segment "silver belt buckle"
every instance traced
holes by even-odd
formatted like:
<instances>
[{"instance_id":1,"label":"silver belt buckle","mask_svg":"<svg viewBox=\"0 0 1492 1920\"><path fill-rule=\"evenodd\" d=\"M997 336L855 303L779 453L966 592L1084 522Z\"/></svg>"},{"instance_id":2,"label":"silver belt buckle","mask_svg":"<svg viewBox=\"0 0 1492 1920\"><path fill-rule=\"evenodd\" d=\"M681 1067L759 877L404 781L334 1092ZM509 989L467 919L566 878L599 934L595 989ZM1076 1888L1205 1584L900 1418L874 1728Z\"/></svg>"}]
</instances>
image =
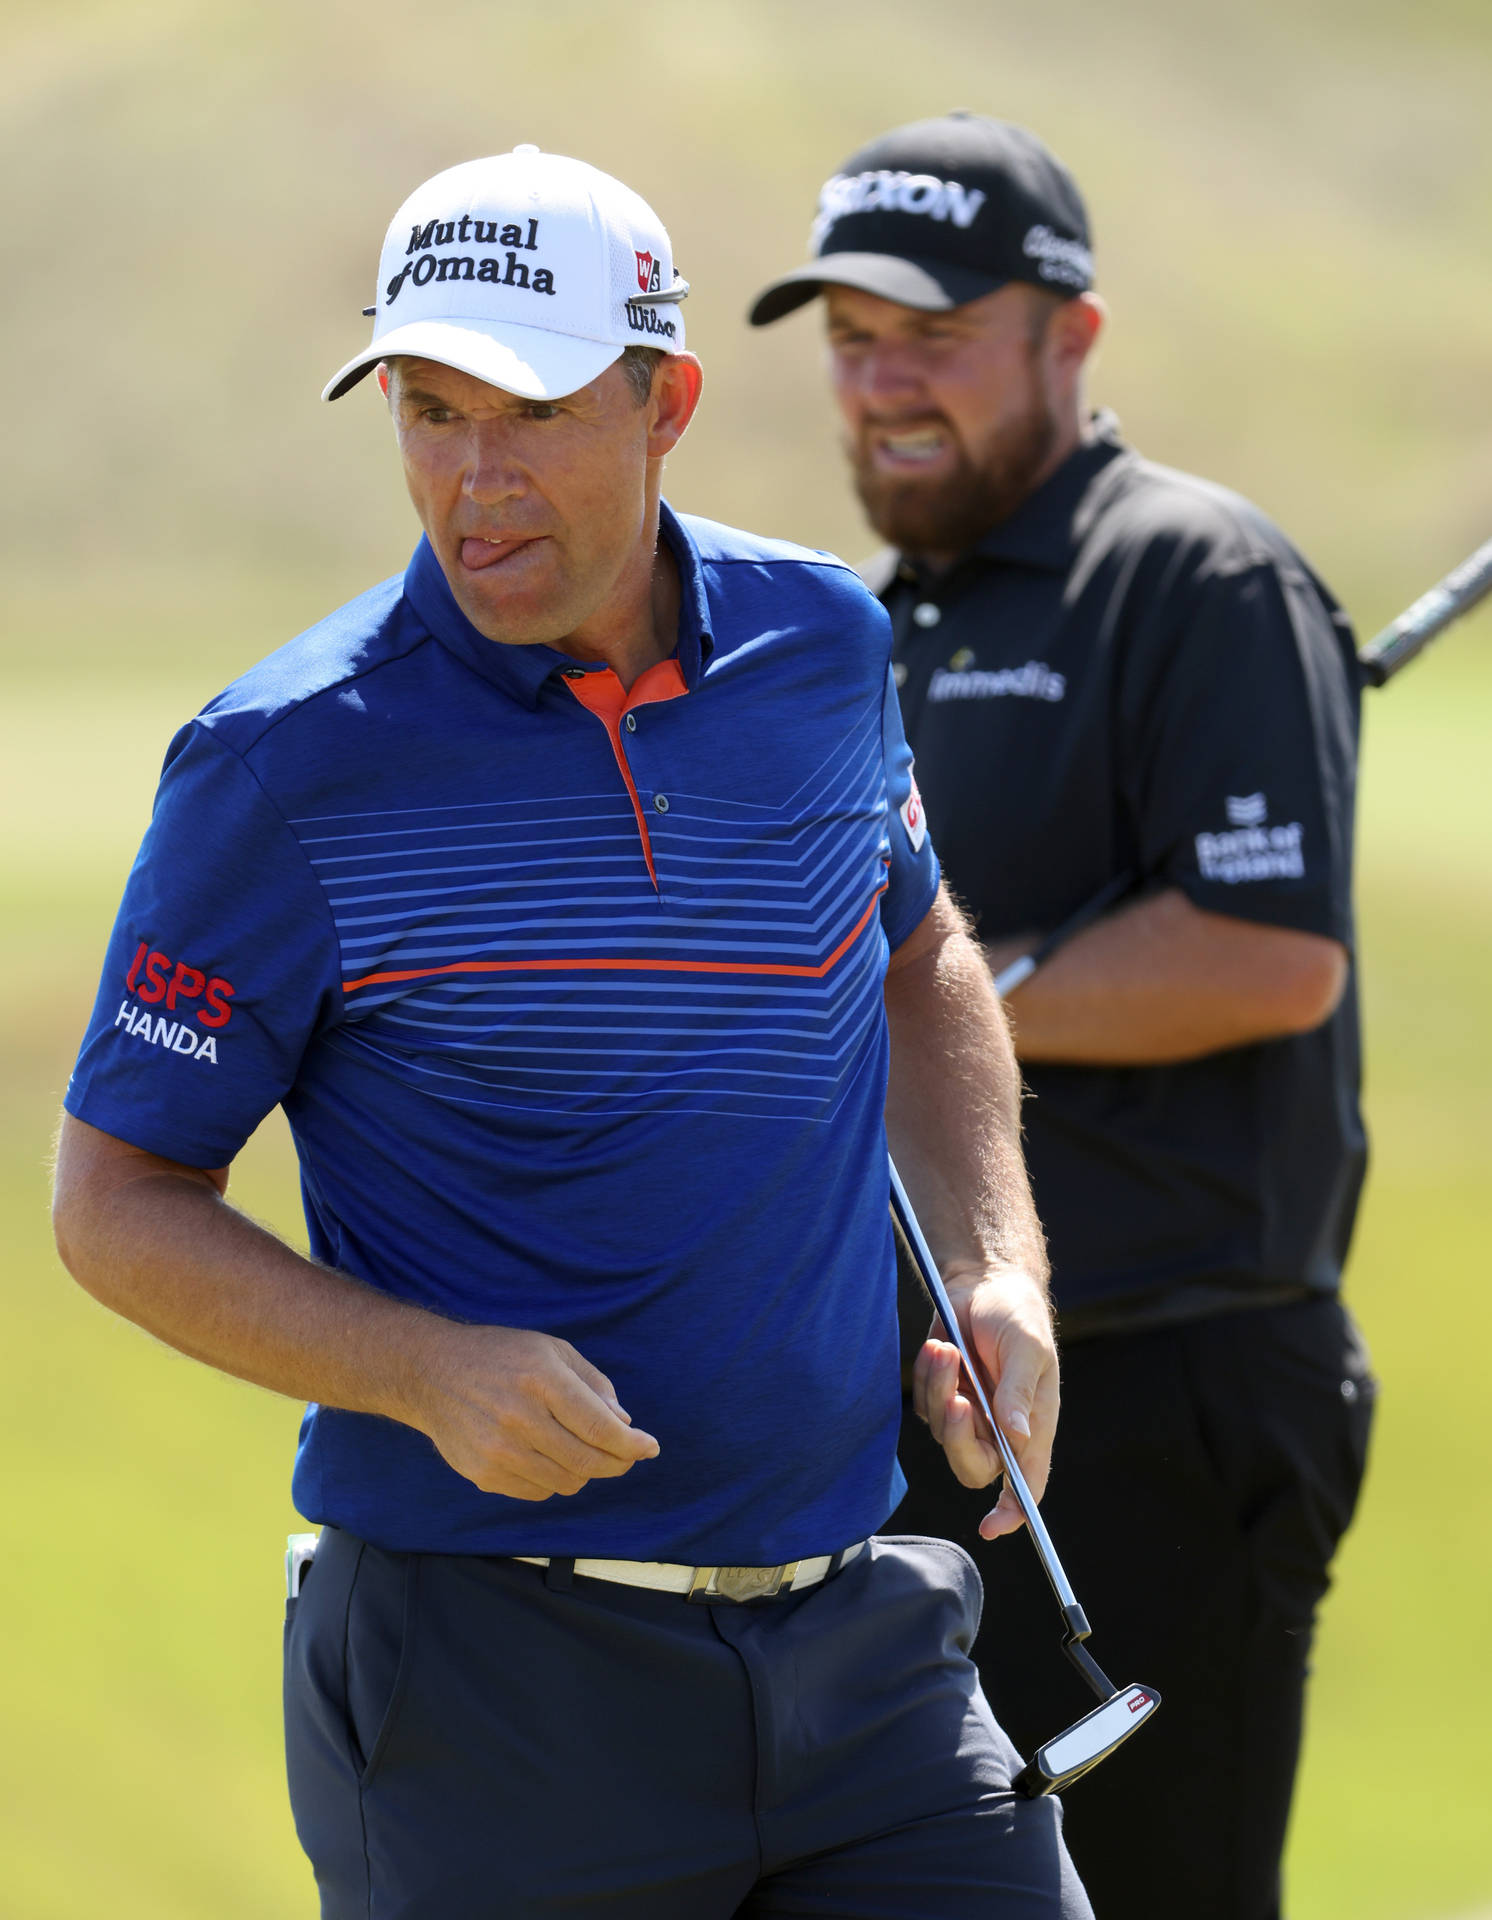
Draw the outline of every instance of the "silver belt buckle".
<instances>
[{"instance_id":1,"label":"silver belt buckle","mask_svg":"<svg viewBox=\"0 0 1492 1920\"><path fill-rule=\"evenodd\" d=\"M798 1562L772 1567L703 1567L695 1569L688 1597L692 1601L724 1598L737 1604L772 1598L796 1575Z\"/></svg>"}]
</instances>

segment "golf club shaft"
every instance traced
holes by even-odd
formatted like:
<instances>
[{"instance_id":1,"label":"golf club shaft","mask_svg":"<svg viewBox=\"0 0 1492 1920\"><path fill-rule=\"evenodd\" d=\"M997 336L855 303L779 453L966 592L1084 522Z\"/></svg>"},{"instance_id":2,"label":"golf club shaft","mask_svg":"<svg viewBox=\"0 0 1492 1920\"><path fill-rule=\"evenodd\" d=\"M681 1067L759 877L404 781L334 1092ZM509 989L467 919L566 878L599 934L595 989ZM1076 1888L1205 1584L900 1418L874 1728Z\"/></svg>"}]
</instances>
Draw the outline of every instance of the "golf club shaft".
<instances>
[{"instance_id":1,"label":"golf club shaft","mask_svg":"<svg viewBox=\"0 0 1492 1920\"><path fill-rule=\"evenodd\" d=\"M1062 946L1096 920L1137 885L1139 876L1131 869L1118 874L1077 910L1041 940L1031 952L1014 960L993 977L995 990L1003 998L1022 984Z\"/></svg>"},{"instance_id":2,"label":"golf club shaft","mask_svg":"<svg viewBox=\"0 0 1492 1920\"><path fill-rule=\"evenodd\" d=\"M1492 589L1492 540L1487 542L1448 574L1360 650L1358 657L1367 684L1382 686L1447 627L1477 605Z\"/></svg>"},{"instance_id":3,"label":"golf club shaft","mask_svg":"<svg viewBox=\"0 0 1492 1920\"><path fill-rule=\"evenodd\" d=\"M1381 687L1443 631L1492 592L1492 541L1487 542L1448 574L1360 650L1357 657L1365 684ZM1140 875L1129 869L1117 875L1040 941L1029 953L1018 957L994 976L994 989L1003 999L1023 984L1062 947L1140 885Z\"/></svg>"},{"instance_id":4,"label":"golf club shaft","mask_svg":"<svg viewBox=\"0 0 1492 1920\"><path fill-rule=\"evenodd\" d=\"M991 1428L1007 1481L1023 1514L1050 1583L1065 1613L1082 1612L1013 1452L996 1419L932 1255L913 1210L893 1160L889 1163L892 1208L905 1236L926 1287L943 1322L949 1341L957 1347L974 1395Z\"/></svg>"}]
</instances>

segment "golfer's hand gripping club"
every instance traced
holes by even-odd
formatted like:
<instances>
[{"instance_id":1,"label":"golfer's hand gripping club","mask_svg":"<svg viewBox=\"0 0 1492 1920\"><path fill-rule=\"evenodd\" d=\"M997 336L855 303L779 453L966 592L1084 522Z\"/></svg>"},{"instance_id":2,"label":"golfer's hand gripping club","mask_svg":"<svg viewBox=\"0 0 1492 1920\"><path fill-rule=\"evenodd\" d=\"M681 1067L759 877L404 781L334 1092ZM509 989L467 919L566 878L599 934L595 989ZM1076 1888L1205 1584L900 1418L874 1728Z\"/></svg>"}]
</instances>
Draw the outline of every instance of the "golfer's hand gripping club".
<instances>
[{"instance_id":1,"label":"golfer's hand gripping club","mask_svg":"<svg viewBox=\"0 0 1492 1920\"><path fill-rule=\"evenodd\" d=\"M893 1210L912 1251L925 1286L945 1327L950 1343L957 1348L976 1403L989 1424L1002 1464L1002 1469L1035 1541L1046 1572L1065 1612L1070 1606L1080 1617L1082 1612L1068 1583L1010 1443L1000 1427L960 1327L958 1319L893 1161L890 1171Z\"/></svg>"},{"instance_id":2,"label":"golfer's hand gripping club","mask_svg":"<svg viewBox=\"0 0 1492 1920\"><path fill-rule=\"evenodd\" d=\"M1103 1704L1040 1749L1012 1784L1029 1798L1057 1792L1099 1763L1161 1704L1155 1689L1138 1685L1116 1688L1083 1645L1091 1631L1009 1443L999 1426L934 1259L921 1230L894 1162L888 1163L892 1211L912 1253L924 1285L961 1359L975 1402L989 1423L1009 1487L1018 1503L1065 1622L1064 1650Z\"/></svg>"}]
</instances>

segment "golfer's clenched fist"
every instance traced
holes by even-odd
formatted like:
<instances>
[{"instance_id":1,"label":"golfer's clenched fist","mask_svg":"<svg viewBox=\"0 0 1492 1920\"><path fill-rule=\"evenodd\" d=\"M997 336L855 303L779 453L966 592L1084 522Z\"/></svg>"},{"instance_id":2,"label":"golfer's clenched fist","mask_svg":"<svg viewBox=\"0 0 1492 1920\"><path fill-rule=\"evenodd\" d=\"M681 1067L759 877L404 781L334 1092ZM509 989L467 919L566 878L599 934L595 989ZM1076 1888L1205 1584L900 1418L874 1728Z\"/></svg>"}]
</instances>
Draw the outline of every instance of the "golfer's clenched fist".
<instances>
[{"instance_id":1,"label":"golfer's clenched fist","mask_svg":"<svg viewBox=\"0 0 1492 1920\"><path fill-rule=\"evenodd\" d=\"M632 1427L610 1380L565 1340L536 1331L435 1321L423 1330L409 1421L427 1434L450 1466L482 1490L532 1502L576 1493L592 1479L617 1477L660 1451L657 1439Z\"/></svg>"}]
</instances>

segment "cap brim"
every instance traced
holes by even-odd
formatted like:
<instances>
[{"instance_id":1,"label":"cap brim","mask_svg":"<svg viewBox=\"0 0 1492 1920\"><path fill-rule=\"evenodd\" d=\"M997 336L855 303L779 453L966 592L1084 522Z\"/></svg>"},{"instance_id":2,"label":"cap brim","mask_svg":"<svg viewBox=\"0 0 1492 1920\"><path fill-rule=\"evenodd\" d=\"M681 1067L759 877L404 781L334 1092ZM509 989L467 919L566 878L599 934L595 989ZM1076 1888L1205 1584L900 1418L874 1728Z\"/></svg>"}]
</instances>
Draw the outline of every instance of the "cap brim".
<instances>
[{"instance_id":1,"label":"cap brim","mask_svg":"<svg viewBox=\"0 0 1492 1920\"><path fill-rule=\"evenodd\" d=\"M559 399L588 385L622 355L622 345L505 323L478 324L423 320L385 331L362 353L347 363L323 390L322 400L336 400L363 379L379 362L399 354L447 365L519 397L537 400Z\"/></svg>"},{"instance_id":2,"label":"cap brim","mask_svg":"<svg viewBox=\"0 0 1492 1920\"><path fill-rule=\"evenodd\" d=\"M827 285L846 286L925 311L947 310L994 291L1006 283L1005 279L930 260L919 260L891 254L846 252L827 255L774 281L758 296L748 315L751 326L767 325L815 299Z\"/></svg>"}]
</instances>

